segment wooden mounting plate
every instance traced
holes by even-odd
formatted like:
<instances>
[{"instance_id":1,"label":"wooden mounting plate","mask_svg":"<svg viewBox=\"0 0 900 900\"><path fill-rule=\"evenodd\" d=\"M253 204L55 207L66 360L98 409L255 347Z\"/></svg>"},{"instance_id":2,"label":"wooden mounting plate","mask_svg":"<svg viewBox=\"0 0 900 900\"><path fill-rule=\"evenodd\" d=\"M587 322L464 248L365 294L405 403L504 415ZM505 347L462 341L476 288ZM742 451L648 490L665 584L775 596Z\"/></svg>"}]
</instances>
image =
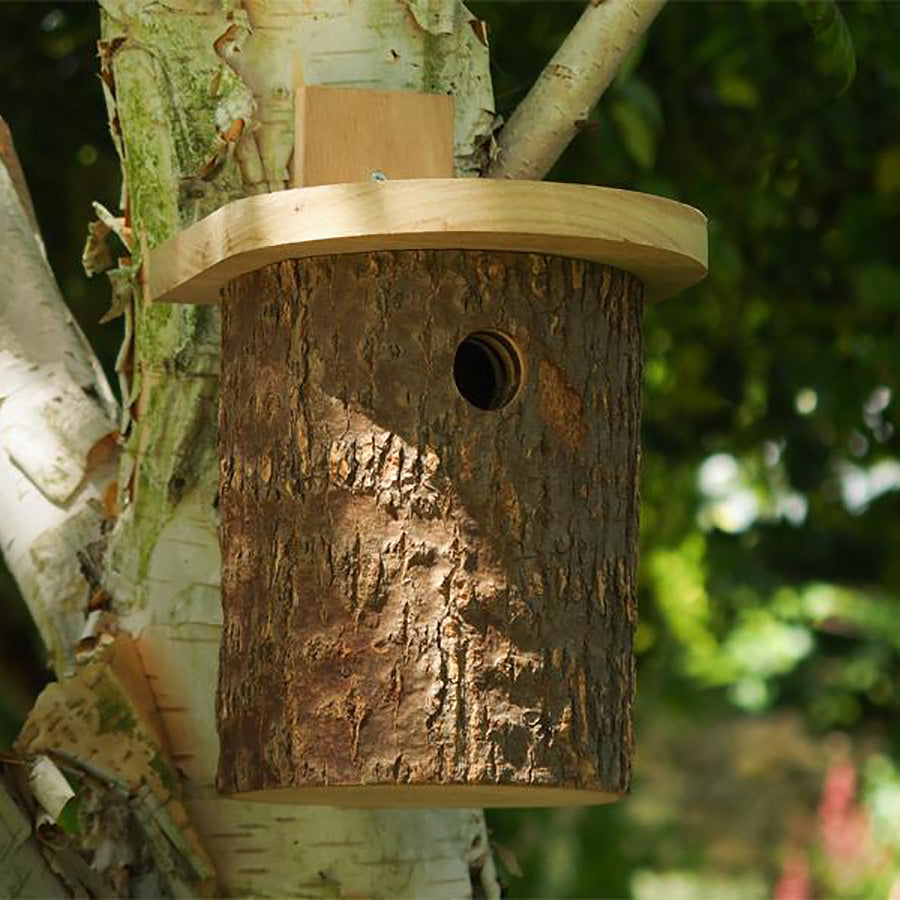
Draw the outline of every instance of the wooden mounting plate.
<instances>
[{"instance_id":1,"label":"wooden mounting plate","mask_svg":"<svg viewBox=\"0 0 900 900\"><path fill-rule=\"evenodd\" d=\"M391 91L304 84L297 89L295 107L295 134L292 185L298 187L366 181L376 169L392 180L422 178L452 178L454 174L453 146L454 128L454 105L452 96L412 91Z\"/></svg>"},{"instance_id":2,"label":"wooden mounting plate","mask_svg":"<svg viewBox=\"0 0 900 900\"><path fill-rule=\"evenodd\" d=\"M542 182L482 179L418 179L305 187L252 196L231 202L149 252L145 268L145 289L152 302L218 303L221 289L235 277L284 259L381 250L418 249L481 249L543 253L602 262L632 272L644 282L648 300L660 300L701 280L707 273L707 219L695 208L664 198L611 188Z\"/></svg>"}]
</instances>

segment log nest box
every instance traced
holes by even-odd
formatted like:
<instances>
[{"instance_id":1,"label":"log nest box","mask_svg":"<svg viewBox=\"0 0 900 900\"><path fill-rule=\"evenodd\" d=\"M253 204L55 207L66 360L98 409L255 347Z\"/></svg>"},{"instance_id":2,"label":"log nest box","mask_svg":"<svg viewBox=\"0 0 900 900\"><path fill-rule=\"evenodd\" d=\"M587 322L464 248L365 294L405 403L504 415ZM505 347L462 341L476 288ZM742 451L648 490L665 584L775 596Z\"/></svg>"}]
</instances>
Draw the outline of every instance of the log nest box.
<instances>
[{"instance_id":1,"label":"log nest box","mask_svg":"<svg viewBox=\"0 0 900 900\"><path fill-rule=\"evenodd\" d=\"M220 742L219 790L250 800L350 806L533 806L601 803L620 797L628 788L632 753L642 305L686 288L706 274L706 222L702 213L667 199L594 186L452 178L452 101L446 97L311 88L300 91L293 181L301 187L234 201L150 252L145 284L153 302L222 304L222 359L219 430L223 624L217 706Z\"/></svg>"}]
</instances>

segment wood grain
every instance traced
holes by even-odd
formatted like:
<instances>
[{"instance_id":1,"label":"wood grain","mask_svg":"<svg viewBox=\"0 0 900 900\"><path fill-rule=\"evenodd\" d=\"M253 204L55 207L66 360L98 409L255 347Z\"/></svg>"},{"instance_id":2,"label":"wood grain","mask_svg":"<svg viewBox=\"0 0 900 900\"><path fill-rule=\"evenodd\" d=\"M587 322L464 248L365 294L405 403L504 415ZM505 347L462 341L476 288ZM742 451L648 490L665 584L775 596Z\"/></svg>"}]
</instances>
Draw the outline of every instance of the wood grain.
<instances>
[{"instance_id":1,"label":"wood grain","mask_svg":"<svg viewBox=\"0 0 900 900\"><path fill-rule=\"evenodd\" d=\"M368 785L333 785L241 792L231 795L235 799L256 803L316 806L357 809L398 808L522 808L602 805L623 799L624 794L579 789L571 787L552 787L509 785L479 785L446 783L438 785L406 784Z\"/></svg>"},{"instance_id":2,"label":"wood grain","mask_svg":"<svg viewBox=\"0 0 900 900\"><path fill-rule=\"evenodd\" d=\"M537 254L448 250L349 254L275 263L234 280L224 295L219 437L223 613L217 708L220 742L218 788L249 799L348 806L523 806L604 803L628 791L632 750L633 632L635 628L642 290L633 275L598 264ZM486 412L467 403L455 387L455 352L468 335L490 329L502 333L520 353L522 381L514 400L502 408Z\"/></svg>"},{"instance_id":3,"label":"wood grain","mask_svg":"<svg viewBox=\"0 0 900 900\"><path fill-rule=\"evenodd\" d=\"M299 87L296 94L296 114L292 185L300 187L368 181L376 170L391 180L453 177L454 106L452 96L414 91L385 91L316 85Z\"/></svg>"},{"instance_id":4,"label":"wood grain","mask_svg":"<svg viewBox=\"0 0 900 900\"><path fill-rule=\"evenodd\" d=\"M633 273L643 282L647 300L662 299L704 278L707 271L707 232L705 216L691 207L664 198L609 188L554 183L476 179L420 179L404 181L331 185L302 188L244 198L228 204L150 252L145 276L148 298L156 302L218 303L222 288L234 278L280 260L365 251L415 249L480 249L537 252L606 263Z\"/></svg>"}]
</instances>

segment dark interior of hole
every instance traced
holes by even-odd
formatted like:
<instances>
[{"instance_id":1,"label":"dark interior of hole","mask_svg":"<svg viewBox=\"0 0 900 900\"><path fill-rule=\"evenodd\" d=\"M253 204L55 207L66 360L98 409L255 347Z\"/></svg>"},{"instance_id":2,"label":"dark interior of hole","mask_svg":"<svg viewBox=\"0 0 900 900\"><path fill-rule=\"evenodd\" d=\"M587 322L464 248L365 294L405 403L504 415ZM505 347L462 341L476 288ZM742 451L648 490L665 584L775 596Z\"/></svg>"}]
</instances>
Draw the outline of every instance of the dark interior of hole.
<instances>
[{"instance_id":1,"label":"dark interior of hole","mask_svg":"<svg viewBox=\"0 0 900 900\"><path fill-rule=\"evenodd\" d=\"M488 333L475 333L466 338L459 346L454 361L454 377L457 388L462 396L477 408L488 410L500 408L512 400L518 387L520 375L519 361L515 349L501 336Z\"/></svg>"}]
</instances>

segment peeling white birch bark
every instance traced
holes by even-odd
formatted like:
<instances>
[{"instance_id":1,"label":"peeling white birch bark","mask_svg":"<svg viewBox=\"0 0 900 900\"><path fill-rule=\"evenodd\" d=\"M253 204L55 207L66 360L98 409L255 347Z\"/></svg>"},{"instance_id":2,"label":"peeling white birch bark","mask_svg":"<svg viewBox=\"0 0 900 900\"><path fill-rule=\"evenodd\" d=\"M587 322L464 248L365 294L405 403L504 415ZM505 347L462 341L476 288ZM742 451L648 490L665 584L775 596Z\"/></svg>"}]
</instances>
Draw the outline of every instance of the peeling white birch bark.
<instances>
[{"instance_id":1,"label":"peeling white birch bark","mask_svg":"<svg viewBox=\"0 0 900 900\"><path fill-rule=\"evenodd\" d=\"M87 590L78 555L100 536L102 493L115 474L109 462L94 466L88 456L102 438L115 431L115 402L96 359L60 295L40 244L5 165L0 167L0 547L59 672L71 668L75 646L84 624Z\"/></svg>"},{"instance_id":2,"label":"peeling white birch bark","mask_svg":"<svg viewBox=\"0 0 900 900\"><path fill-rule=\"evenodd\" d=\"M578 21L499 134L496 157L488 172L489 178L543 179L586 120L591 110L616 75L625 57L664 6L665 0L604 0L589 3Z\"/></svg>"},{"instance_id":3,"label":"peeling white birch bark","mask_svg":"<svg viewBox=\"0 0 900 900\"><path fill-rule=\"evenodd\" d=\"M54 821L58 819L66 805L75 795L67 780L59 768L46 756L40 754L29 766L29 785L35 798L41 806Z\"/></svg>"}]
</instances>

